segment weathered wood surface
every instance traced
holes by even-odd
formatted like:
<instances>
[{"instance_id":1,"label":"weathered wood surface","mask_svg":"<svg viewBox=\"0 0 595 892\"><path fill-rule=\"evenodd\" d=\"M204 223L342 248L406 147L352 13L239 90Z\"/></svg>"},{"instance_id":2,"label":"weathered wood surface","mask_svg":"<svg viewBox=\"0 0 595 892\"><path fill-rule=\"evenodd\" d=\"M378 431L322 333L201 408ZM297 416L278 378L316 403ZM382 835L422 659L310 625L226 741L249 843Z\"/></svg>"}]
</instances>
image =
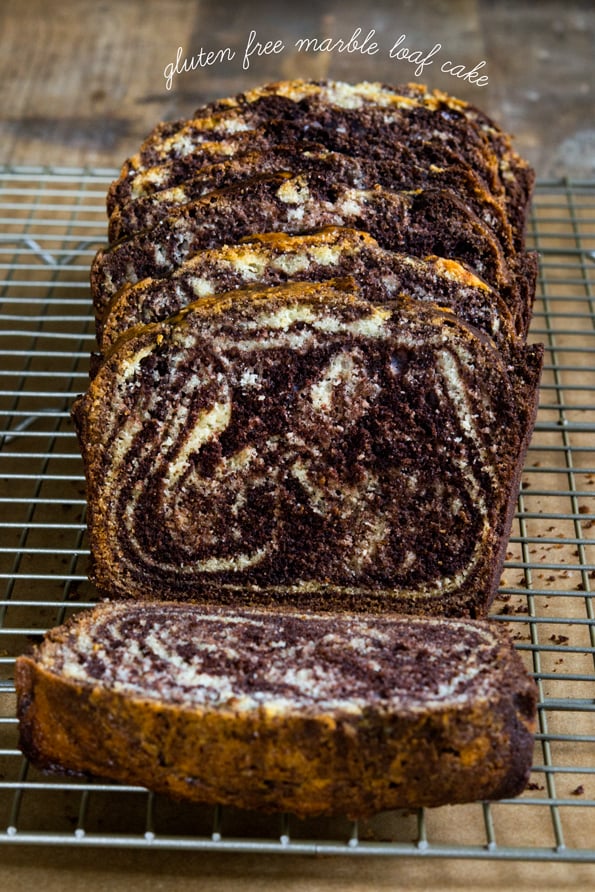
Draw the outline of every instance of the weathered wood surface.
<instances>
[{"instance_id":1,"label":"weathered wood surface","mask_svg":"<svg viewBox=\"0 0 595 892\"><path fill-rule=\"evenodd\" d=\"M0 77L3 99L0 109L0 163L115 166L132 153L157 120L186 116L203 101L237 92L265 81L294 76L381 80L392 83L418 79L478 104L516 135L518 148L536 166L539 176L595 177L595 5L589 0L564 2L465 0L395 3L385 0L370 5L357 0L312 2L308 0L284 6L276 0L256 0L245 4L214 0L108 0L102 3L91 0L4 0L0 5ZM302 37L347 41L359 27L361 43L372 30L368 48L376 41L379 51L298 52L294 43ZM166 89L165 67L175 61L179 46L188 60L204 57L194 70L172 76L171 91ZM244 69L244 51L252 30L258 43L282 41L283 52L250 56ZM483 62L475 76L488 76L483 87L439 70L448 62L468 72ZM390 58L389 50L404 33L399 49L408 48L414 60ZM208 54L228 48L236 57L207 64ZM438 43L440 47L416 76L416 60L424 59Z\"/></svg>"}]
</instances>

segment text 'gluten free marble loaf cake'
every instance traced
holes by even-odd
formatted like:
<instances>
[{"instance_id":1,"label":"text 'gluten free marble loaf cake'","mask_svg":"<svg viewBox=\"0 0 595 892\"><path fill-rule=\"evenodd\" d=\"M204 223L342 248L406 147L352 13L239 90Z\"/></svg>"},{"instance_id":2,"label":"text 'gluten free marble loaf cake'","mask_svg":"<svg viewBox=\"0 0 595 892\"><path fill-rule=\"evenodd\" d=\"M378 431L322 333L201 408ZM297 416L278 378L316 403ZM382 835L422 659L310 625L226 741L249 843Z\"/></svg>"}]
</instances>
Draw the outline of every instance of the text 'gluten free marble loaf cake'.
<instances>
[{"instance_id":1,"label":"text 'gluten free marble loaf cake'","mask_svg":"<svg viewBox=\"0 0 595 892\"><path fill-rule=\"evenodd\" d=\"M485 619L498 585L521 474L537 406L543 347L526 343L536 282L536 257L525 249L524 230L534 175L496 124L473 106L419 85L296 81L274 83L197 109L191 119L157 125L108 191L108 242L92 261L91 287L99 340L89 387L72 409L86 474L92 579L110 603L79 623L53 633L34 658L19 662L18 684L23 748L38 764L101 773L193 799L310 814L343 811L355 816L398 805L430 805L517 794L529 769L536 691L504 635ZM155 671L136 683L138 653ZM107 709L119 722L99 743ZM352 650L359 640L369 657L365 671ZM207 756L203 769L192 754L193 740ZM290 676L304 680L299 692L283 686ZM126 678L111 671L121 655ZM165 663L151 656L154 637ZM284 666L270 659L274 642ZM180 747L167 743L166 724Z\"/></svg>"}]
</instances>

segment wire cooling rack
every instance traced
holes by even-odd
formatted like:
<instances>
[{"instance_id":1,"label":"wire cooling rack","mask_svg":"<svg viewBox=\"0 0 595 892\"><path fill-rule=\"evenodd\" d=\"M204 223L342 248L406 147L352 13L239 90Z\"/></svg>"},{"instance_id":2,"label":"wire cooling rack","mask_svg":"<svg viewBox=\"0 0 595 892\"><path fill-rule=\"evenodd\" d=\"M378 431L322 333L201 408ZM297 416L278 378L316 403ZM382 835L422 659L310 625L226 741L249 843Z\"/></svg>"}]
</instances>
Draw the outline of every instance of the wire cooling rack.
<instances>
[{"instance_id":1,"label":"wire cooling rack","mask_svg":"<svg viewBox=\"0 0 595 892\"><path fill-rule=\"evenodd\" d=\"M41 775L19 753L14 684L14 660L47 630L94 600L96 594L88 581L83 472L68 412L73 397L85 388L94 338L87 281L90 260L105 236L104 196L115 170L0 168L0 321L0 531L0 843L84 846L175 848L202 850L579 861L595 861L595 624L592 593L595 567L595 182L545 182L538 185L528 239L542 254L532 339L546 342L546 358L539 416L527 461L499 596L492 613L510 626L517 645L539 686L539 723L531 782L520 799L427 810L390 812L358 824L339 819L302 821L288 815L272 817L225 809L176 804L138 787Z\"/></svg>"}]
</instances>

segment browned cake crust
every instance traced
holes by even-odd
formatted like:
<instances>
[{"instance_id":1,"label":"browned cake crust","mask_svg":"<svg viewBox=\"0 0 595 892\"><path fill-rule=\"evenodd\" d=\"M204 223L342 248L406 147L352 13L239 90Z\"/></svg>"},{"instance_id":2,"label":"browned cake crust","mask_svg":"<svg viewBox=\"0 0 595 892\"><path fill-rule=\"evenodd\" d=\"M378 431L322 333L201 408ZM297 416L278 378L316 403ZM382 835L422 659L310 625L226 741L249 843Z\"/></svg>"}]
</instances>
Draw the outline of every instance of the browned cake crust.
<instances>
[{"instance_id":1,"label":"browned cake crust","mask_svg":"<svg viewBox=\"0 0 595 892\"><path fill-rule=\"evenodd\" d=\"M245 239L240 243L198 253L175 270L171 277L144 280L121 288L111 300L104 314L97 319L97 335L100 348L106 351L123 332L137 324L164 320L195 300L234 289L252 286L270 286L292 281L322 281L336 277L354 276L363 297L373 303L381 303L400 295L408 295L450 308L457 316L486 332L497 344L512 342L517 334L523 335L524 324L515 319L499 294L458 262L434 256L419 258L382 249L374 239L366 233L341 227L329 227L311 235L291 236L281 233L267 233Z\"/></svg>"},{"instance_id":2,"label":"browned cake crust","mask_svg":"<svg viewBox=\"0 0 595 892\"><path fill-rule=\"evenodd\" d=\"M188 800L307 815L344 814L355 819L388 808L430 806L518 795L526 783L531 762L536 702L536 689L502 628L495 623L386 617L328 616L237 610L234 614L187 605L104 605L49 633L32 655L18 658L16 676L22 750L41 768L99 775Z\"/></svg>"},{"instance_id":3,"label":"browned cake crust","mask_svg":"<svg viewBox=\"0 0 595 892\"><path fill-rule=\"evenodd\" d=\"M483 334L436 305L404 298L376 306L358 298L354 281L329 281L231 293L198 301L167 321L132 329L117 341L74 411L87 475L93 578L100 589L111 596L146 598L211 598L220 603L281 603L326 609L399 610L428 614L485 615L497 585L522 463L535 411L542 350L513 344L503 353Z\"/></svg>"}]
</instances>

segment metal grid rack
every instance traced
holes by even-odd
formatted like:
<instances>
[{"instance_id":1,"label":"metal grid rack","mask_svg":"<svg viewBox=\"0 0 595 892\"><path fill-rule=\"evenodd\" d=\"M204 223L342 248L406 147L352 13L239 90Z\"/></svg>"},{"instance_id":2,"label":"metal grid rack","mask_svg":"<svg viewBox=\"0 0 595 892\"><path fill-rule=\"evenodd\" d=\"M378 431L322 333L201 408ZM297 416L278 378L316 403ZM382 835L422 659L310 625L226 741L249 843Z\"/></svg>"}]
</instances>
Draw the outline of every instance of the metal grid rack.
<instances>
[{"instance_id":1,"label":"metal grid rack","mask_svg":"<svg viewBox=\"0 0 595 892\"><path fill-rule=\"evenodd\" d=\"M85 507L82 468L68 412L73 397L86 387L89 354L95 344L87 281L89 263L105 234L104 195L115 170L0 168L1 329L0 334L0 543L0 842L117 847L179 848L201 850L578 861L595 861L595 621L592 595L595 561L595 183L543 182L537 187L529 239L542 255L532 339L546 342L546 359L539 417L527 461L499 596L492 613L510 626L520 652L537 679L540 696L534 766L530 784L520 799L414 812L390 812L357 825L344 820L301 820L287 815L273 818L235 810L174 804L139 787L40 775L19 753L13 672L15 657L52 626L93 601L95 594L86 577Z\"/></svg>"}]
</instances>

